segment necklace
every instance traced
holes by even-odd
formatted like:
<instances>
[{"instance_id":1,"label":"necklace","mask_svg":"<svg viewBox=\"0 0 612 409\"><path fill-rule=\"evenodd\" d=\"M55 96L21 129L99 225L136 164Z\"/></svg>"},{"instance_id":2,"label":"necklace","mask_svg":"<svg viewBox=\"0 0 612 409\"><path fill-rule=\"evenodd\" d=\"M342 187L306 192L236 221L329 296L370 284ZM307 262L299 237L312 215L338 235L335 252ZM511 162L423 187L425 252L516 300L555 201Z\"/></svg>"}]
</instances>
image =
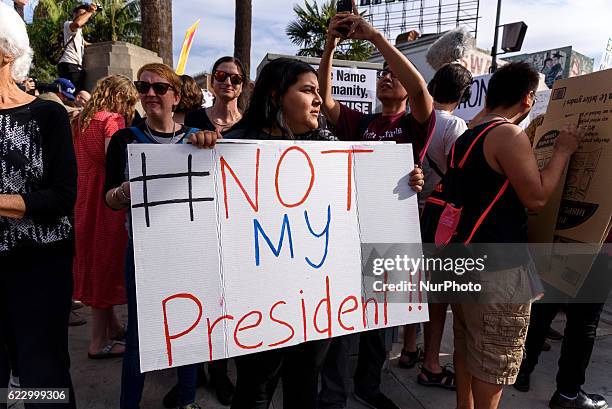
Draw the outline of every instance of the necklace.
<instances>
[{"instance_id":1,"label":"necklace","mask_svg":"<svg viewBox=\"0 0 612 409\"><path fill-rule=\"evenodd\" d=\"M169 142L166 142L168 138L159 137L153 134L151 130L148 125L147 121L145 120L144 122L147 129L148 134L156 141L160 144L167 144L165 143L171 144L175 143L174 139L176 135L176 123L173 122L173 134Z\"/></svg>"}]
</instances>

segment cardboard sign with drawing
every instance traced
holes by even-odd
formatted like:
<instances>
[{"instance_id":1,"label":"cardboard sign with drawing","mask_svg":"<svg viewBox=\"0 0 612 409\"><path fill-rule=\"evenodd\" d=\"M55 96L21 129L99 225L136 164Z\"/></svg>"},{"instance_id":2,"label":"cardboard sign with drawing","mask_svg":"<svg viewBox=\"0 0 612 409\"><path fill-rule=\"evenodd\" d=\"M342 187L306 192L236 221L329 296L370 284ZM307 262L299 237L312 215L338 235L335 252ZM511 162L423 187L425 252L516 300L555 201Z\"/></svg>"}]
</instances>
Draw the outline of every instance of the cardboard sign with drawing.
<instances>
[{"instance_id":1,"label":"cardboard sign with drawing","mask_svg":"<svg viewBox=\"0 0 612 409\"><path fill-rule=\"evenodd\" d=\"M574 122L586 130L585 136L580 146L569 162L567 173L563 186L536 219L530 220L530 242L545 243L554 236L554 242L561 243L553 247L552 262L550 269L542 271L544 279L568 295L575 296L581 287L592 264L593 258L608 234L612 212L612 199L608 191L612 185L612 84L612 69L591 74L557 81L551 94L551 98L542 126L537 131L534 145L537 156L545 158L549 143L545 143L564 122ZM586 253L584 257L567 257L566 251L568 243L584 244L582 252Z\"/></svg>"}]
</instances>

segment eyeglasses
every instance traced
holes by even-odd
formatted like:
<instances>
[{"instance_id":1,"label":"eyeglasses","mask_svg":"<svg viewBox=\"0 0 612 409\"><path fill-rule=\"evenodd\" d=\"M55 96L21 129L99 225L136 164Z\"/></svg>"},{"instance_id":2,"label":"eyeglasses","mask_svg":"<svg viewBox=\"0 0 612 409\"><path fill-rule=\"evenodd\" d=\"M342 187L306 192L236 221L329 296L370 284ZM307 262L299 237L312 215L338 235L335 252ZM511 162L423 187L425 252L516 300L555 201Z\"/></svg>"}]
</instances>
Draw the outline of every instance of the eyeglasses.
<instances>
[{"instance_id":1,"label":"eyeglasses","mask_svg":"<svg viewBox=\"0 0 612 409\"><path fill-rule=\"evenodd\" d=\"M171 84L158 82L154 83L151 83L143 81L135 81L134 83L137 90L140 94L148 94L149 90L153 88L154 93L159 96L161 95L165 95L169 89L171 89L176 92L174 88Z\"/></svg>"},{"instance_id":2,"label":"eyeglasses","mask_svg":"<svg viewBox=\"0 0 612 409\"><path fill-rule=\"evenodd\" d=\"M232 84L235 85L239 85L243 83L244 81L244 77L240 74L231 74L224 71L219 70L215 70L213 74L213 78L217 81L223 83L221 82L225 82L228 77L229 77Z\"/></svg>"},{"instance_id":3,"label":"eyeglasses","mask_svg":"<svg viewBox=\"0 0 612 409\"><path fill-rule=\"evenodd\" d=\"M390 69L386 68L378 71L377 72L377 79L381 79L389 75L390 75L391 78L396 78L396 77L393 72Z\"/></svg>"}]
</instances>

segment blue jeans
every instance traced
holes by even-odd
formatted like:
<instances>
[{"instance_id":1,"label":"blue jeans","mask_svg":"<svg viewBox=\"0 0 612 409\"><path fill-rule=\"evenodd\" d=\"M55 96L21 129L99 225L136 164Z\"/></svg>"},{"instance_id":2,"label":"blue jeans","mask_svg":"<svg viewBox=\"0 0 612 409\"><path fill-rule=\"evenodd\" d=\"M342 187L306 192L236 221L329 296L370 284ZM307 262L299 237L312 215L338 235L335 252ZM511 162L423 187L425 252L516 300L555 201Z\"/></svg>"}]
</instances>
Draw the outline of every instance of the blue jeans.
<instances>
[{"instance_id":1,"label":"blue jeans","mask_svg":"<svg viewBox=\"0 0 612 409\"><path fill-rule=\"evenodd\" d=\"M120 405L120 409L138 409L142 396L145 378L145 374L140 372L136 295L135 272L133 244L130 239L126 253L126 265L125 269L128 310L128 322L125 352L123 358ZM177 368L178 382L178 401L180 407L195 402L197 379L197 365L188 365Z\"/></svg>"}]
</instances>

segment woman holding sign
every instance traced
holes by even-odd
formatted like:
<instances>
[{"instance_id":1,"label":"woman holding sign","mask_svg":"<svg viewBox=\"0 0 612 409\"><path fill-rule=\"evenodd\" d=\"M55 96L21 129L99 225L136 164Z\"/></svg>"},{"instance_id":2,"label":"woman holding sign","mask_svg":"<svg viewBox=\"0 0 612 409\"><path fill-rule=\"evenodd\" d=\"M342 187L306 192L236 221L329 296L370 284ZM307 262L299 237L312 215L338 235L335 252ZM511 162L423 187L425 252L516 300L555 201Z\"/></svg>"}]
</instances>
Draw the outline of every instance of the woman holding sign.
<instances>
[{"instance_id":1,"label":"woman holding sign","mask_svg":"<svg viewBox=\"0 0 612 409\"><path fill-rule=\"evenodd\" d=\"M123 129L114 134L108 146L106 162L105 200L109 207L116 210L124 209L130 206L130 189L127 164L127 148L129 144L136 143L161 144L192 143L200 147L213 147L216 141L217 134L213 132L206 134L194 128L190 128L177 124L173 118L173 112L180 100L181 81L171 68L162 64L147 64L140 69L135 85L146 114L146 119L137 126ZM120 409L138 409L144 385L145 375L140 372L138 332L136 310L136 288L132 236L130 225L126 259L126 285L128 305L128 327L123 365ZM178 367L178 407L185 409L196 409L200 407L195 403L196 387L196 365Z\"/></svg>"},{"instance_id":2,"label":"woman holding sign","mask_svg":"<svg viewBox=\"0 0 612 409\"><path fill-rule=\"evenodd\" d=\"M257 79L249 106L242 119L236 126L236 130L226 135L225 139L286 140L337 140L330 132L320 127L322 98L319 94L319 85L316 71L309 65L303 62L290 59L281 58L268 63L262 70ZM283 382L283 407L289 409L317 409L318 376L330 345L330 339L323 339L235 358L237 369L236 393L232 405L232 409L263 409L268 408L277 385L282 376ZM421 186L422 174L411 174L411 186Z\"/></svg>"}]
</instances>

